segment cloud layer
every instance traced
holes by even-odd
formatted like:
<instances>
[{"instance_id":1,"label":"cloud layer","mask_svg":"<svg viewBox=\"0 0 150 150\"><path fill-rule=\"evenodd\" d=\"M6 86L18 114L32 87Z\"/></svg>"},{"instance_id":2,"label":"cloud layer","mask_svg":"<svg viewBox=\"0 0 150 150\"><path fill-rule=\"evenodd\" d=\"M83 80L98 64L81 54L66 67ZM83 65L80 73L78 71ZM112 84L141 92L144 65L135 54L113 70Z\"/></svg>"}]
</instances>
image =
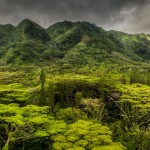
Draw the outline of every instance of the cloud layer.
<instances>
[{"instance_id":1,"label":"cloud layer","mask_svg":"<svg viewBox=\"0 0 150 150\"><path fill-rule=\"evenodd\" d=\"M131 33L137 33L141 32L150 33L150 0L0 0L0 24L4 24L9 23L16 25L22 20L26 18L32 19L34 21L45 27L61 21L67 20L72 21L88 21L96 24L103 27L108 30L119 30Z\"/></svg>"}]
</instances>

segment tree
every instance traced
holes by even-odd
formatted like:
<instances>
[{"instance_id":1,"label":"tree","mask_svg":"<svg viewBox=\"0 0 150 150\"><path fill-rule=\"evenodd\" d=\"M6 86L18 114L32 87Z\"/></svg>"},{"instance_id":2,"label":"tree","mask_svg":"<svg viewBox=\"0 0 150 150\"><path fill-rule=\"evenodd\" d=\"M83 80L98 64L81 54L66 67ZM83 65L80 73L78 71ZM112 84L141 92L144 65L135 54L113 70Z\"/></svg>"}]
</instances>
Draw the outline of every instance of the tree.
<instances>
[{"instance_id":1,"label":"tree","mask_svg":"<svg viewBox=\"0 0 150 150\"><path fill-rule=\"evenodd\" d=\"M75 95L75 104L76 108L79 108L79 105L83 96L82 93L83 92L77 92Z\"/></svg>"},{"instance_id":2,"label":"tree","mask_svg":"<svg viewBox=\"0 0 150 150\"><path fill-rule=\"evenodd\" d=\"M121 95L117 94L115 94L117 98L115 100L115 96L113 96L109 97L109 100L112 100L120 110L120 116L119 120L121 120L121 121L118 125L118 121L114 122L115 126L114 125L113 130L120 129L114 132L115 133L114 137L121 142L129 149L136 149L145 150L149 149L150 145L150 118L150 105L149 101L150 97L150 87L148 86L137 83L137 84L126 85L120 84L122 85L118 85L118 87L121 93Z\"/></svg>"},{"instance_id":3,"label":"tree","mask_svg":"<svg viewBox=\"0 0 150 150\"><path fill-rule=\"evenodd\" d=\"M126 76L124 72L121 76L121 83L126 84Z\"/></svg>"},{"instance_id":4,"label":"tree","mask_svg":"<svg viewBox=\"0 0 150 150\"><path fill-rule=\"evenodd\" d=\"M137 72L138 68L133 68L130 73L130 84L136 83L145 84L145 76L139 71L138 70Z\"/></svg>"},{"instance_id":5,"label":"tree","mask_svg":"<svg viewBox=\"0 0 150 150\"><path fill-rule=\"evenodd\" d=\"M52 138L54 141L53 146L53 150L58 150L62 149L69 150L88 150L86 149L93 150L116 150L122 150L126 149L119 143L114 143L111 138L112 133L111 132L108 127L102 125L98 123L89 122L89 121L78 120L77 122L67 126L64 130L52 136Z\"/></svg>"},{"instance_id":6,"label":"tree","mask_svg":"<svg viewBox=\"0 0 150 150\"><path fill-rule=\"evenodd\" d=\"M100 70L99 74L98 74L100 79L99 82L99 87L100 95L103 101L104 101L104 93L106 82L106 70L104 65L101 65L99 69Z\"/></svg>"},{"instance_id":7,"label":"tree","mask_svg":"<svg viewBox=\"0 0 150 150\"><path fill-rule=\"evenodd\" d=\"M45 124L49 123L52 118L53 120L53 117L49 116L48 118L47 114L49 109L49 107L45 106L46 107L41 107L34 105L29 105L25 107L20 107L16 104L10 104L8 105L0 104L0 119L1 127L5 133L4 133L3 137L4 141L2 150L8 150L9 148L10 142L14 142L20 139L29 139L35 137L49 136L45 129Z\"/></svg>"},{"instance_id":8,"label":"tree","mask_svg":"<svg viewBox=\"0 0 150 150\"><path fill-rule=\"evenodd\" d=\"M12 102L15 103L15 102L23 105L26 103L29 97L29 93L28 89L23 86L22 84L18 83L11 83L13 84L1 85L0 88L0 102L2 103L6 103L4 104Z\"/></svg>"},{"instance_id":9,"label":"tree","mask_svg":"<svg viewBox=\"0 0 150 150\"><path fill-rule=\"evenodd\" d=\"M75 122L80 119L87 119L86 114L81 111L80 109L72 108L69 107L65 109L60 109L56 114L56 119L60 120L64 120L67 124L71 124Z\"/></svg>"},{"instance_id":10,"label":"tree","mask_svg":"<svg viewBox=\"0 0 150 150\"><path fill-rule=\"evenodd\" d=\"M150 85L150 73L147 73L146 76L146 84L149 85Z\"/></svg>"},{"instance_id":11,"label":"tree","mask_svg":"<svg viewBox=\"0 0 150 150\"><path fill-rule=\"evenodd\" d=\"M44 86L45 84L45 71L42 67L40 76L41 88L41 94L39 102L39 105L42 106L46 105L46 95Z\"/></svg>"},{"instance_id":12,"label":"tree","mask_svg":"<svg viewBox=\"0 0 150 150\"><path fill-rule=\"evenodd\" d=\"M102 99L98 99L86 98L87 99L82 99L81 103L80 105L82 106L82 110L87 114L88 118L96 119L97 121L101 122L103 118L105 113L105 109L103 108L105 108L105 104L103 103Z\"/></svg>"}]
</instances>

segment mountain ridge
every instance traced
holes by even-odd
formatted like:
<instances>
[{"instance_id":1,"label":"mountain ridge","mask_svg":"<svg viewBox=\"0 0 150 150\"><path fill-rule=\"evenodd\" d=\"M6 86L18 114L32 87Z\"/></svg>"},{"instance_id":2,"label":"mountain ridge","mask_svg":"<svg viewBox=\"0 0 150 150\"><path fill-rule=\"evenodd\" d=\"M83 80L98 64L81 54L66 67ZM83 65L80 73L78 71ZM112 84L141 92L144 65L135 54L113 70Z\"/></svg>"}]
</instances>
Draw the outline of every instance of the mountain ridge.
<instances>
[{"instance_id":1,"label":"mountain ridge","mask_svg":"<svg viewBox=\"0 0 150 150\"><path fill-rule=\"evenodd\" d=\"M7 62L5 64L14 63L12 64L27 62L57 62L56 64L64 68L78 68L83 67L87 65L94 67L99 65L100 63L109 61L109 63L118 63L116 64L130 63L135 61L140 62L146 62L150 60L150 35L142 34L130 34L122 32L114 31L115 30L107 31L91 23L83 21L83 22L79 21L74 23L70 21L59 22L45 29L36 23L28 19L25 19L19 23L16 27L9 25L12 29L8 32L4 32L7 34L1 38L0 36L0 59ZM4 31L0 25L0 35Z\"/></svg>"},{"instance_id":2,"label":"mountain ridge","mask_svg":"<svg viewBox=\"0 0 150 150\"><path fill-rule=\"evenodd\" d=\"M39 25L40 26L44 29L47 30L48 28L58 24L61 24L66 22L67 23L73 24L80 23L84 23L85 22L90 23L90 24L95 26L99 28L104 28L102 27L101 27L94 23L91 23L87 21L79 21L73 22L68 20L60 21L62 22L57 22L47 27L44 27L38 24L38 23L27 18L25 19L24 19L21 21L16 25L10 24L12 23L0 24L0 28L2 26L7 26L7 25L11 26L16 27L22 22L25 21L29 21ZM148 33L142 33L144 32L138 33L128 33L123 31L110 29L110 30L103 29L108 32L109 32L113 31L123 33L130 35L141 35L139 34L145 35L149 35L150 37L150 34Z\"/></svg>"}]
</instances>

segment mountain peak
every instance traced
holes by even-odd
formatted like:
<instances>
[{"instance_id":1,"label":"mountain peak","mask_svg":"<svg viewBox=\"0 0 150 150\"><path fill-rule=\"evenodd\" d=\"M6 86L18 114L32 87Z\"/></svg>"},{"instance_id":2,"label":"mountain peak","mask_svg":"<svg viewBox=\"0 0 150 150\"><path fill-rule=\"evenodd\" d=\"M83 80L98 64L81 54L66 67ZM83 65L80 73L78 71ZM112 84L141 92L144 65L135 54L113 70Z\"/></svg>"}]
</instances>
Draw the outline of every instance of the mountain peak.
<instances>
[{"instance_id":1,"label":"mountain peak","mask_svg":"<svg viewBox=\"0 0 150 150\"><path fill-rule=\"evenodd\" d=\"M15 27L13 25L9 24L4 24L6 25L0 25L0 32L3 31L1 32L7 31L8 31L8 32L13 30Z\"/></svg>"},{"instance_id":2,"label":"mountain peak","mask_svg":"<svg viewBox=\"0 0 150 150\"><path fill-rule=\"evenodd\" d=\"M25 18L27 19L23 19L21 22L34 22L32 20Z\"/></svg>"},{"instance_id":3,"label":"mountain peak","mask_svg":"<svg viewBox=\"0 0 150 150\"><path fill-rule=\"evenodd\" d=\"M32 24L40 26L38 24L28 19L25 19L21 21L18 25L19 26L27 25Z\"/></svg>"},{"instance_id":4,"label":"mountain peak","mask_svg":"<svg viewBox=\"0 0 150 150\"><path fill-rule=\"evenodd\" d=\"M48 42L50 39L50 38L47 32L46 31L46 30L36 23L28 19L24 19L24 20L20 22L16 28L14 35L14 37L15 41L27 39L31 39L40 41L44 42Z\"/></svg>"},{"instance_id":5,"label":"mountain peak","mask_svg":"<svg viewBox=\"0 0 150 150\"><path fill-rule=\"evenodd\" d=\"M15 27L14 26L10 24L5 24L7 25L0 25L0 45L2 45L8 43L11 33L15 30Z\"/></svg>"}]
</instances>

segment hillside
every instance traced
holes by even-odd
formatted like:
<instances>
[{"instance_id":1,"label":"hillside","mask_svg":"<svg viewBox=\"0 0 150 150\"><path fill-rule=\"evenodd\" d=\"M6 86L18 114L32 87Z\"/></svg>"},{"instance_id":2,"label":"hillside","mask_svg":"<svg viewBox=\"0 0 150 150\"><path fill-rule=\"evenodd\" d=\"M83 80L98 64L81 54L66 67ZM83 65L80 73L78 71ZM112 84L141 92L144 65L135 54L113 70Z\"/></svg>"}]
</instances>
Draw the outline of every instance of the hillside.
<instances>
[{"instance_id":1,"label":"hillside","mask_svg":"<svg viewBox=\"0 0 150 150\"><path fill-rule=\"evenodd\" d=\"M14 31L15 27L13 25L9 24L5 25L0 25L0 45L3 45L8 43L11 38L11 33Z\"/></svg>"},{"instance_id":2,"label":"hillside","mask_svg":"<svg viewBox=\"0 0 150 150\"><path fill-rule=\"evenodd\" d=\"M45 29L36 23L27 19L19 23L16 27L12 25L0 25L0 150L95 150L149 150L150 144L150 35L142 34L131 34L115 31L106 31L102 28L88 22L68 22L70 21L59 22Z\"/></svg>"},{"instance_id":3,"label":"hillside","mask_svg":"<svg viewBox=\"0 0 150 150\"><path fill-rule=\"evenodd\" d=\"M55 64L63 69L78 68L82 68L84 66L95 67L99 67L100 63L104 62L108 64L120 64L125 65L146 62L150 60L150 35L141 34L137 34L133 35L115 31L107 31L93 24L86 22L74 22L76 23L66 21L57 23L45 29L41 27L37 24L27 19L24 20L15 27L11 25L4 25L0 27L1 39L0 54L1 60L7 64L19 64L26 62L26 63L47 62L47 63L51 62Z\"/></svg>"}]
</instances>

